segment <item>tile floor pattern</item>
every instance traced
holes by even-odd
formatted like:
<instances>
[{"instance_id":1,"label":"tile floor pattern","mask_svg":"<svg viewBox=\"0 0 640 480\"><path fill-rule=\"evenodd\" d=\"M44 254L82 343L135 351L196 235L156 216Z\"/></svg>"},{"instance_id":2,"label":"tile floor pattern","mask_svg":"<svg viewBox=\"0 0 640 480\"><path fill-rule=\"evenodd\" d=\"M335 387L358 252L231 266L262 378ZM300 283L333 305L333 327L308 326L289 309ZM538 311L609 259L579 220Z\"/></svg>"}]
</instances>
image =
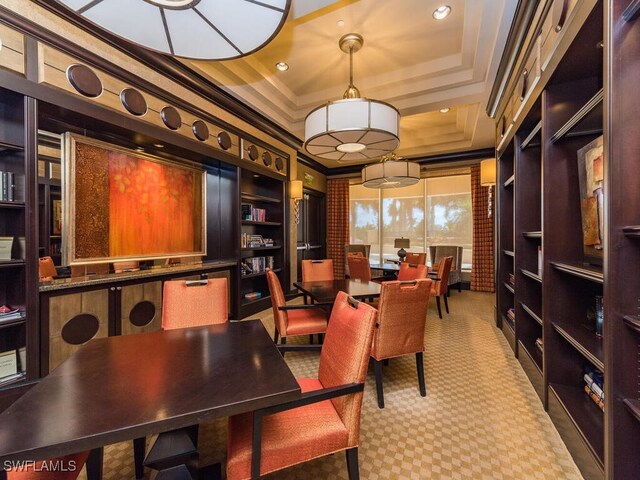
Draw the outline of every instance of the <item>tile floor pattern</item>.
<instances>
[{"instance_id":1,"label":"tile floor pattern","mask_svg":"<svg viewBox=\"0 0 640 480\"><path fill-rule=\"evenodd\" d=\"M523 371L500 331L493 324L493 295L465 291L452 293L449 301L452 313L439 320L432 300L427 322L425 361L427 398L419 397L414 356L392 360L384 369L385 410L377 409L373 368L369 369L363 404L359 458L361 478L369 480L388 479L449 479L578 480L582 478ZM268 479L347 479L345 454L336 454L270 475ZM203 464L224 460L226 419L221 419L201 427L200 452ZM132 445L128 442L105 448L105 479L116 480L133 479ZM296 376L316 376L318 354L305 352L287 355L287 361ZM271 333L273 329L273 318L269 310L259 315ZM152 473L147 468L146 479Z\"/></svg>"}]
</instances>

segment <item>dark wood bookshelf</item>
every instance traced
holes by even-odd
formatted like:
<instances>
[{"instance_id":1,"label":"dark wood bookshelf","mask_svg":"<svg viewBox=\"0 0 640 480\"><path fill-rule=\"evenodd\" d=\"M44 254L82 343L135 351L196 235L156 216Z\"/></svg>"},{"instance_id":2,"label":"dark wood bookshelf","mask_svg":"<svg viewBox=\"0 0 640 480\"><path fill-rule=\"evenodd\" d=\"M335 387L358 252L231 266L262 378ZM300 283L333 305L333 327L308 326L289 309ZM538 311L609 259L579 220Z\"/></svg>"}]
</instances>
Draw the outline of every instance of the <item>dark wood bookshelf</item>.
<instances>
[{"instance_id":1,"label":"dark wood bookshelf","mask_svg":"<svg viewBox=\"0 0 640 480\"><path fill-rule=\"evenodd\" d=\"M243 275L240 277L244 279L248 278L252 278L257 277L264 276L266 275L266 271L262 271L264 272L260 272L244 275ZM275 268L277 269L272 269L273 272L277 273L281 271L283 269L279 268Z\"/></svg>"},{"instance_id":2,"label":"dark wood bookshelf","mask_svg":"<svg viewBox=\"0 0 640 480\"><path fill-rule=\"evenodd\" d=\"M15 375L7 376L10 378L4 377L0 378L0 388L5 387L23 382L25 381L27 377L26 372L19 372L19 373Z\"/></svg>"},{"instance_id":3,"label":"dark wood bookshelf","mask_svg":"<svg viewBox=\"0 0 640 480\"><path fill-rule=\"evenodd\" d=\"M512 293L515 293L513 286L512 286L506 282L503 282L503 284L507 290L508 290Z\"/></svg>"},{"instance_id":4,"label":"dark wood bookshelf","mask_svg":"<svg viewBox=\"0 0 640 480\"><path fill-rule=\"evenodd\" d=\"M515 175L513 175L509 177L503 184L504 187L508 187L513 185L515 180Z\"/></svg>"},{"instance_id":5,"label":"dark wood bookshelf","mask_svg":"<svg viewBox=\"0 0 640 480\"><path fill-rule=\"evenodd\" d=\"M636 239L640 239L640 226L638 225L634 225L632 226L628 226L622 227L622 230L625 235L630 238Z\"/></svg>"},{"instance_id":6,"label":"dark wood bookshelf","mask_svg":"<svg viewBox=\"0 0 640 480\"><path fill-rule=\"evenodd\" d=\"M506 256L513 257L515 256L515 253L513 251L507 250L503 250L503 252Z\"/></svg>"},{"instance_id":7,"label":"dark wood bookshelf","mask_svg":"<svg viewBox=\"0 0 640 480\"><path fill-rule=\"evenodd\" d=\"M283 201L277 198L261 195L244 192L242 192L241 195L242 200L269 203L280 203Z\"/></svg>"},{"instance_id":8,"label":"dark wood bookshelf","mask_svg":"<svg viewBox=\"0 0 640 480\"><path fill-rule=\"evenodd\" d=\"M532 318L540 325L542 326L543 322L541 318L530 308L524 303L521 302L521 306L526 313Z\"/></svg>"},{"instance_id":9,"label":"dark wood bookshelf","mask_svg":"<svg viewBox=\"0 0 640 480\"><path fill-rule=\"evenodd\" d=\"M635 332L640 334L640 317L638 316L632 316L628 315L623 317L623 320L626 326Z\"/></svg>"},{"instance_id":10,"label":"dark wood bookshelf","mask_svg":"<svg viewBox=\"0 0 640 480\"><path fill-rule=\"evenodd\" d=\"M515 335L515 322L508 317L508 316L503 314L502 317L504 324L506 324L512 331Z\"/></svg>"},{"instance_id":11,"label":"dark wood bookshelf","mask_svg":"<svg viewBox=\"0 0 640 480\"><path fill-rule=\"evenodd\" d=\"M20 152L24 150L24 146L16 144L11 142L3 141L0 140L0 152L7 151L11 151Z\"/></svg>"},{"instance_id":12,"label":"dark wood bookshelf","mask_svg":"<svg viewBox=\"0 0 640 480\"><path fill-rule=\"evenodd\" d=\"M23 260L0 260L0 268L11 268L20 267L25 265L25 261Z\"/></svg>"},{"instance_id":13,"label":"dark wood bookshelf","mask_svg":"<svg viewBox=\"0 0 640 480\"><path fill-rule=\"evenodd\" d=\"M569 137L599 135L603 133L602 124L602 112L604 93L605 90L601 89L592 97L563 125L552 136L550 140L553 144L560 141L564 138Z\"/></svg>"},{"instance_id":14,"label":"dark wood bookshelf","mask_svg":"<svg viewBox=\"0 0 640 480\"><path fill-rule=\"evenodd\" d=\"M588 264L572 263L550 262L551 266L557 270L567 274L597 283L604 283L604 275L602 269L602 267Z\"/></svg>"},{"instance_id":15,"label":"dark wood bookshelf","mask_svg":"<svg viewBox=\"0 0 640 480\"><path fill-rule=\"evenodd\" d=\"M529 231L527 232L523 232L522 235L523 237L528 238L537 239L541 239L542 237L542 231Z\"/></svg>"},{"instance_id":16,"label":"dark wood bookshelf","mask_svg":"<svg viewBox=\"0 0 640 480\"><path fill-rule=\"evenodd\" d=\"M242 224L245 225L267 226L281 226L282 224L281 222L261 221L256 221L242 220Z\"/></svg>"},{"instance_id":17,"label":"dark wood bookshelf","mask_svg":"<svg viewBox=\"0 0 640 480\"><path fill-rule=\"evenodd\" d=\"M623 399L623 402L628 411L633 415L636 420L640 422L640 400L634 399Z\"/></svg>"},{"instance_id":18,"label":"dark wood bookshelf","mask_svg":"<svg viewBox=\"0 0 640 480\"><path fill-rule=\"evenodd\" d=\"M557 322L551 322L555 330L585 358L600 370L604 372L605 367L604 362L604 353L602 341L594 332L582 325L576 326L566 322Z\"/></svg>"},{"instance_id":19,"label":"dark wood bookshelf","mask_svg":"<svg viewBox=\"0 0 640 480\"><path fill-rule=\"evenodd\" d=\"M25 205L25 203L24 202L12 201L0 201L0 208L9 209L13 208L14 209L24 209Z\"/></svg>"},{"instance_id":20,"label":"dark wood bookshelf","mask_svg":"<svg viewBox=\"0 0 640 480\"><path fill-rule=\"evenodd\" d=\"M256 251L273 250L278 250L282 248L282 246L280 245L274 245L272 246L251 247L249 247L241 248L241 251L246 252Z\"/></svg>"},{"instance_id":21,"label":"dark wood bookshelf","mask_svg":"<svg viewBox=\"0 0 640 480\"><path fill-rule=\"evenodd\" d=\"M520 150L525 150L528 148L532 148L539 147L541 143L539 137L537 142L534 142L541 132L542 126L542 121L539 121L526 138L522 142L520 145Z\"/></svg>"},{"instance_id":22,"label":"dark wood bookshelf","mask_svg":"<svg viewBox=\"0 0 640 480\"><path fill-rule=\"evenodd\" d=\"M27 321L26 320L23 316L23 318L16 318L9 320L4 320L0 319L0 329L4 328L18 325L23 324Z\"/></svg>"},{"instance_id":23,"label":"dark wood bookshelf","mask_svg":"<svg viewBox=\"0 0 640 480\"><path fill-rule=\"evenodd\" d=\"M525 269L521 269L521 273L526 276L540 283L542 283L542 277L530 271Z\"/></svg>"}]
</instances>

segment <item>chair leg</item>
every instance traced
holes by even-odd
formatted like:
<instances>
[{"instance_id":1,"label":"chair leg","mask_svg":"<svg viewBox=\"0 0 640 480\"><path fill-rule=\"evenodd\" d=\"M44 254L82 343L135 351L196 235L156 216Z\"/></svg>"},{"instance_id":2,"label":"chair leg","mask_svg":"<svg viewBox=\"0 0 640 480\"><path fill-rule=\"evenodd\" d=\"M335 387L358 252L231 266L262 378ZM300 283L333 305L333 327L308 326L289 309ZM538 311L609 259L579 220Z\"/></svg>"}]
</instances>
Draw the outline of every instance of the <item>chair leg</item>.
<instances>
[{"instance_id":1,"label":"chair leg","mask_svg":"<svg viewBox=\"0 0 640 480\"><path fill-rule=\"evenodd\" d=\"M436 296L436 302L439 318L442 319L441 307L440 296Z\"/></svg>"},{"instance_id":2,"label":"chair leg","mask_svg":"<svg viewBox=\"0 0 640 480\"><path fill-rule=\"evenodd\" d=\"M383 382L382 362L374 359L374 365L376 382L377 398L378 406L380 409L384 408Z\"/></svg>"},{"instance_id":3,"label":"chair leg","mask_svg":"<svg viewBox=\"0 0 640 480\"><path fill-rule=\"evenodd\" d=\"M311 345L313 344L314 336L315 335L311 334L309 336L309 344Z\"/></svg>"},{"instance_id":4,"label":"chair leg","mask_svg":"<svg viewBox=\"0 0 640 480\"><path fill-rule=\"evenodd\" d=\"M101 480L103 476L103 447L97 447L99 448L92 449L88 457L86 464L86 472L88 480Z\"/></svg>"},{"instance_id":5,"label":"chair leg","mask_svg":"<svg viewBox=\"0 0 640 480\"><path fill-rule=\"evenodd\" d=\"M461 292L461 282L462 281L458 282L458 290L460 294Z\"/></svg>"},{"instance_id":6,"label":"chair leg","mask_svg":"<svg viewBox=\"0 0 640 480\"><path fill-rule=\"evenodd\" d=\"M274 335L274 344L277 344L278 342L279 337L279 333L277 329L278 328L275 328Z\"/></svg>"},{"instance_id":7,"label":"chair leg","mask_svg":"<svg viewBox=\"0 0 640 480\"><path fill-rule=\"evenodd\" d=\"M142 479L144 476L144 466L143 464L145 455L146 443L146 436L141 438L137 438L133 440L134 459L135 475L135 479Z\"/></svg>"},{"instance_id":8,"label":"chair leg","mask_svg":"<svg viewBox=\"0 0 640 480\"><path fill-rule=\"evenodd\" d=\"M447 297L445 294L444 299L444 303L447 315L448 313L449 315L449 310Z\"/></svg>"},{"instance_id":9,"label":"chair leg","mask_svg":"<svg viewBox=\"0 0 640 480\"><path fill-rule=\"evenodd\" d=\"M324 334L320 333L319 335L318 333L318 340L319 344L323 344L324 340Z\"/></svg>"},{"instance_id":10,"label":"chair leg","mask_svg":"<svg viewBox=\"0 0 640 480\"><path fill-rule=\"evenodd\" d=\"M419 386L420 393L422 397L426 397L426 389L424 375L423 352L416 352L416 362L418 378Z\"/></svg>"},{"instance_id":11,"label":"chair leg","mask_svg":"<svg viewBox=\"0 0 640 480\"><path fill-rule=\"evenodd\" d=\"M359 480L358 452L358 448L356 446L355 448L347 449L346 452L348 475L349 480Z\"/></svg>"}]
</instances>

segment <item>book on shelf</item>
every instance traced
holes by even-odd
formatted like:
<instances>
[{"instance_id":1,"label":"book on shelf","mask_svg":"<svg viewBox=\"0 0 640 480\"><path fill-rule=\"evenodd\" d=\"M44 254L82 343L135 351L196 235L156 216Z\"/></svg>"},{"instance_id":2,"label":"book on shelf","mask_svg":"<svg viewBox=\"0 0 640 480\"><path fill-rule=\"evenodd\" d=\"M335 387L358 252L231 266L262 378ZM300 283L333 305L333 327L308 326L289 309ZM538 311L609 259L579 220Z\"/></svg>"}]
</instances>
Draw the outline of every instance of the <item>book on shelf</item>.
<instances>
[{"instance_id":1,"label":"book on shelf","mask_svg":"<svg viewBox=\"0 0 640 480\"><path fill-rule=\"evenodd\" d=\"M253 204L244 203L242 204L241 205L241 216L242 220L252 221L252 216Z\"/></svg>"},{"instance_id":2,"label":"book on shelf","mask_svg":"<svg viewBox=\"0 0 640 480\"><path fill-rule=\"evenodd\" d=\"M507 318L508 318L514 322L515 322L515 311L513 307L512 307L508 309L506 314Z\"/></svg>"},{"instance_id":3,"label":"book on shelf","mask_svg":"<svg viewBox=\"0 0 640 480\"><path fill-rule=\"evenodd\" d=\"M13 202L17 201L23 191L21 180L22 175L17 175L13 172L0 171L0 201L9 202Z\"/></svg>"},{"instance_id":4,"label":"book on shelf","mask_svg":"<svg viewBox=\"0 0 640 480\"><path fill-rule=\"evenodd\" d=\"M515 286L515 275L511 273L509 275L509 283L511 286Z\"/></svg>"},{"instance_id":5,"label":"book on shelf","mask_svg":"<svg viewBox=\"0 0 640 480\"><path fill-rule=\"evenodd\" d=\"M15 375L18 373L18 358L16 354L16 350L8 350L10 351L0 352L0 381L4 380L4 377L7 377Z\"/></svg>"},{"instance_id":6,"label":"book on shelf","mask_svg":"<svg viewBox=\"0 0 640 480\"><path fill-rule=\"evenodd\" d=\"M12 258L13 244L13 237L0 237L0 261L5 261L13 259Z\"/></svg>"},{"instance_id":7,"label":"book on shelf","mask_svg":"<svg viewBox=\"0 0 640 480\"><path fill-rule=\"evenodd\" d=\"M245 258L243 261L244 268L242 268L242 275L255 274L260 273L264 273L267 268L272 269L274 268L274 256L267 256L265 257L257 257ZM245 273L245 271L248 272L250 273Z\"/></svg>"},{"instance_id":8,"label":"book on shelf","mask_svg":"<svg viewBox=\"0 0 640 480\"><path fill-rule=\"evenodd\" d=\"M602 373L591 367L586 367L583 377L585 384L583 388L585 392L598 407L602 410L604 410L605 401L604 386L604 378Z\"/></svg>"},{"instance_id":9,"label":"book on shelf","mask_svg":"<svg viewBox=\"0 0 640 480\"><path fill-rule=\"evenodd\" d=\"M255 300L260 298L262 297L262 293L260 292L248 292L243 295L245 299L251 300Z\"/></svg>"},{"instance_id":10,"label":"book on shelf","mask_svg":"<svg viewBox=\"0 0 640 480\"><path fill-rule=\"evenodd\" d=\"M253 207L253 205L248 203L242 203L241 206L241 216L242 220L248 221L261 222L266 222L266 209L258 208Z\"/></svg>"},{"instance_id":11,"label":"book on shelf","mask_svg":"<svg viewBox=\"0 0 640 480\"><path fill-rule=\"evenodd\" d=\"M263 247L274 246L274 242L273 239L267 238L263 238L262 235L257 235L242 233L241 238L241 248L256 248Z\"/></svg>"}]
</instances>

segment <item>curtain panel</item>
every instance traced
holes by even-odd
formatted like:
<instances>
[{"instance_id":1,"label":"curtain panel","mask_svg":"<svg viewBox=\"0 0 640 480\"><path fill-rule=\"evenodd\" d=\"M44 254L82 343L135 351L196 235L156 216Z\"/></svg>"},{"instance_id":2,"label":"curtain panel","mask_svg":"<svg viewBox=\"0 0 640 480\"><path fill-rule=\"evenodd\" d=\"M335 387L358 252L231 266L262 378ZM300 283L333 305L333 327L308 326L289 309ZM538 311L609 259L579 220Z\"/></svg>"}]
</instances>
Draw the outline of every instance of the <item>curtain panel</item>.
<instances>
[{"instance_id":1,"label":"curtain panel","mask_svg":"<svg viewBox=\"0 0 640 480\"><path fill-rule=\"evenodd\" d=\"M349 244L349 178L340 178L338 179L327 179L327 252L328 258L333 260L334 270L334 275L336 279L342 279L345 275L345 246Z\"/></svg>"},{"instance_id":2,"label":"curtain panel","mask_svg":"<svg viewBox=\"0 0 640 480\"><path fill-rule=\"evenodd\" d=\"M471 291L494 292L495 287L494 274L494 231L495 209L492 203L491 208L491 216L489 216L489 187L483 187L480 183L480 165L473 165L471 169L471 186L473 221L472 252Z\"/></svg>"}]
</instances>

